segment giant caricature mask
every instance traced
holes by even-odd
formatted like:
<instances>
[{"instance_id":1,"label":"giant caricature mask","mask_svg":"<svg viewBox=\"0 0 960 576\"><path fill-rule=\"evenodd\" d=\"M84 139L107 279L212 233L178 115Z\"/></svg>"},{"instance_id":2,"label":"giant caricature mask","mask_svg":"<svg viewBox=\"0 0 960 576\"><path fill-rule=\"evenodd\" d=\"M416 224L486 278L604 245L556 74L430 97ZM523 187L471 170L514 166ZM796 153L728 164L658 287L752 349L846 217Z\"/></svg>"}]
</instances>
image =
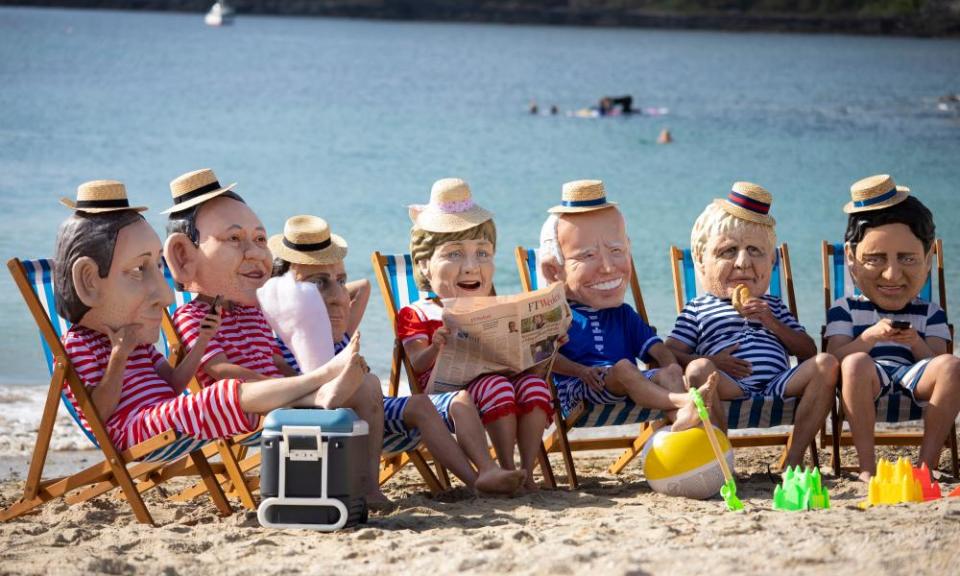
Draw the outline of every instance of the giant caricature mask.
<instances>
[{"instance_id":1,"label":"giant caricature mask","mask_svg":"<svg viewBox=\"0 0 960 576\"><path fill-rule=\"evenodd\" d=\"M702 285L706 291L720 298L730 298L734 289L740 284L746 285L753 296L760 296L768 290L775 257L775 233L772 227L744 220L730 214L712 202L697 219L692 234L691 243L696 270Z\"/></svg>"},{"instance_id":2,"label":"giant caricature mask","mask_svg":"<svg viewBox=\"0 0 960 576\"><path fill-rule=\"evenodd\" d=\"M173 302L173 294L162 274L161 263L162 246L158 236L142 217L138 217L122 227L117 234L109 271L105 277L101 277L98 263L90 255L81 255L74 261L70 271L70 279L77 299L88 308L79 320L80 325L105 334L127 325L137 325L136 338L139 344L152 344L158 340L163 309ZM60 237L58 241L58 255L72 250L62 249L61 244L69 243L71 239ZM123 218L129 215L116 214L100 215L99 218ZM62 228L61 236L72 231Z\"/></svg>"},{"instance_id":3,"label":"giant caricature mask","mask_svg":"<svg viewBox=\"0 0 960 576\"><path fill-rule=\"evenodd\" d=\"M598 309L618 307L623 303L626 290L631 280L631 260L629 240L626 233L623 216L615 206L599 210L561 215L557 224L557 240L564 264L557 263L555 259L545 259L543 263L543 273L547 280L564 282L567 299Z\"/></svg>"},{"instance_id":4,"label":"giant caricature mask","mask_svg":"<svg viewBox=\"0 0 960 576\"><path fill-rule=\"evenodd\" d=\"M925 251L922 241L913 233L908 225L901 223L891 223L867 229L861 241L852 246L846 243L845 253L850 272L856 284L868 299L882 309L890 311L899 311L919 294L928 276L932 261L932 250Z\"/></svg>"},{"instance_id":5,"label":"giant caricature mask","mask_svg":"<svg viewBox=\"0 0 960 576\"><path fill-rule=\"evenodd\" d=\"M351 305L350 296L346 288L347 276L344 264L341 260L340 262L328 264L305 264L291 263L290 268L298 282L306 282L316 285L323 299L330 322L332 335L333 333L337 339L347 331Z\"/></svg>"},{"instance_id":6,"label":"giant caricature mask","mask_svg":"<svg viewBox=\"0 0 960 576\"><path fill-rule=\"evenodd\" d=\"M175 280L184 286L185 290L211 297L221 294L226 301L249 306L257 305L256 290L266 282L270 275L271 255L267 245L267 235L264 227L254 212L243 202L230 198L220 196L204 202L197 210L196 221L198 240L196 245L183 233L174 233L168 237L164 247L164 254Z\"/></svg>"}]
</instances>

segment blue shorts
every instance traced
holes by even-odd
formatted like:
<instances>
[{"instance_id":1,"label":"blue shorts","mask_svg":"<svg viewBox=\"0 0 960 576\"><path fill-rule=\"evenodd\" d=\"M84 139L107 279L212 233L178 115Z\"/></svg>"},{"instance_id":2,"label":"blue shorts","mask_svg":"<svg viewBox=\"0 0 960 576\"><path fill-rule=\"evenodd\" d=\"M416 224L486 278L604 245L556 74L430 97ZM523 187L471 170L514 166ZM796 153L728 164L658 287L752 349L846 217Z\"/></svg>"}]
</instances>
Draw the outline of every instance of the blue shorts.
<instances>
[{"instance_id":1,"label":"blue shorts","mask_svg":"<svg viewBox=\"0 0 960 576\"><path fill-rule=\"evenodd\" d=\"M749 397L755 395L770 396L782 399L785 399L785 388L790 379L795 375L801 365L799 364L776 376L765 383L747 385L726 373L721 371L726 376L735 382L744 392L744 397Z\"/></svg>"},{"instance_id":2,"label":"blue shorts","mask_svg":"<svg viewBox=\"0 0 960 576\"><path fill-rule=\"evenodd\" d=\"M393 397L386 396L384 400L384 431L383 452L392 453L404 451L414 448L420 443L421 437L419 429L409 427L404 423L403 415L411 396ZM427 395L451 433L455 432L454 422L450 414L450 406L459 392L450 392Z\"/></svg>"},{"instance_id":3,"label":"blue shorts","mask_svg":"<svg viewBox=\"0 0 960 576\"><path fill-rule=\"evenodd\" d=\"M553 377L562 413L567 416L580 402L586 402L595 405L608 405L619 404L630 401L629 396L615 394L604 388L598 391L590 387L579 378L554 373ZM650 379L657 373L659 369L640 370L644 377ZM607 370L613 366L606 366L601 375L601 380L605 378Z\"/></svg>"},{"instance_id":4,"label":"blue shorts","mask_svg":"<svg viewBox=\"0 0 960 576\"><path fill-rule=\"evenodd\" d=\"M925 407L929 402L918 400L914 395L917 386L924 372L932 358L927 358L912 364L903 364L886 360L874 360L875 368L881 384L880 391L875 400L883 396L895 393L906 393L914 403L921 407Z\"/></svg>"}]
</instances>

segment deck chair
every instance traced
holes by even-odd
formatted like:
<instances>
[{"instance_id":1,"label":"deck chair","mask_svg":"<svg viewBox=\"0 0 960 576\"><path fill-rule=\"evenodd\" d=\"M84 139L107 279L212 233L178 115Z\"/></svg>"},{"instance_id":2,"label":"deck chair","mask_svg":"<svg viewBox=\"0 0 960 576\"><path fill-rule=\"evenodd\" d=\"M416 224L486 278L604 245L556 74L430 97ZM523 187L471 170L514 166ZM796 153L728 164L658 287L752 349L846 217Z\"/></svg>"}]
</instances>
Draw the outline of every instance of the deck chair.
<instances>
[{"instance_id":1,"label":"deck chair","mask_svg":"<svg viewBox=\"0 0 960 576\"><path fill-rule=\"evenodd\" d=\"M729 429L762 429L794 424L796 400L792 398L782 399L770 396L753 395L747 398L721 402L727 414ZM692 255L689 249L681 249L671 245L670 257L673 276L676 311L679 315L684 305L699 294ZM775 261L768 290L769 295L783 298L794 317L799 320L796 303L788 246L784 243L777 248ZM784 446L779 465L783 467L792 439L792 429L790 433L756 434L730 437L731 442L734 447ZM815 439L810 446L810 452L814 466L819 467L819 458Z\"/></svg>"},{"instance_id":2,"label":"deck chair","mask_svg":"<svg viewBox=\"0 0 960 576\"><path fill-rule=\"evenodd\" d=\"M593 405L583 402L567 413L563 413L553 379L549 378L555 408L553 428L545 441L547 451L561 453L567 474L569 489L576 489L579 484L572 453L581 450L624 449L623 453L608 469L611 474L618 474L639 454L655 430L664 424L662 412L641 407L630 401L614 405ZM527 292L547 285L539 271L537 250L518 246L514 251L522 288ZM572 428L592 428L639 423L639 429L637 435L606 437L571 441L567 436ZM631 261L631 291L636 311L644 321L649 322L635 268Z\"/></svg>"},{"instance_id":3,"label":"deck chair","mask_svg":"<svg viewBox=\"0 0 960 576\"><path fill-rule=\"evenodd\" d=\"M202 450L208 442L184 435L170 429L122 452L116 449L106 431L105 424L98 416L91 397L69 360L60 338L69 327L69 323L54 312L53 260L22 261L16 258L8 260L8 268L40 332L41 342L51 378L22 499L0 512L0 522L25 514L46 502L61 496L70 504L82 502L118 487L140 523L154 524L153 519L140 494L176 476L199 475L219 512L226 516L233 511L215 478L216 467L209 463ZM87 438L103 453L103 461L80 472L61 478L43 479L42 475L60 400ZM64 384L69 387L80 407L82 414L77 412L67 398Z\"/></svg>"},{"instance_id":4,"label":"deck chair","mask_svg":"<svg viewBox=\"0 0 960 576\"><path fill-rule=\"evenodd\" d=\"M846 266L843 243L829 243L822 240L821 247L823 279L824 310L826 314L837 299L859 293ZM881 397L877 402L877 423L895 423L922 420L922 408L914 403L908 394L894 393ZM927 301L933 301L933 277L937 276L938 302L946 313L947 305L942 240L937 238L934 244L934 264L931 268L931 274L919 296ZM835 470L841 470L840 445L853 445L852 437L849 432L843 432L843 404L838 401L832 413L832 428L823 436L824 442L832 445L832 464ZM875 432L876 445L919 445L922 440L922 432ZM958 462L957 428L954 424L946 442L951 456L951 470L954 478L960 477L960 466ZM948 351L952 353L954 344L951 340L948 344ZM822 348L826 350L826 341L823 337ZM825 332L826 326L822 326L821 337ZM949 326L952 337L953 324Z\"/></svg>"},{"instance_id":5,"label":"deck chair","mask_svg":"<svg viewBox=\"0 0 960 576\"><path fill-rule=\"evenodd\" d=\"M260 463L260 452L247 457L247 450L251 447L259 447L262 429L253 432L213 442L204 448L204 453L208 458L218 455L224 467L224 474L218 475L217 480L229 496L236 497L247 510L255 510L258 506L251 492L259 487L259 476L248 477L246 473L258 467ZM164 262L163 270L166 281L174 291L174 302L163 311L161 339L167 358L171 365L176 366L186 354L186 350L173 325L172 318L177 308L192 301L194 295L188 292L178 290L168 267ZM206 484L199 483L177 495L181 499L191 499L206 491ZM202 388L196 378L192 378L186 389L191 393L198 393Z\"/></svg>"},{"instance_id":6,"label":"deck chair","mask_svg":"<svg viewBox=\"0 0 960 576\"><path fill-rule=\"evenodd\" d=\"M378 283L392 331L395 336L392 354L388 394L395 396L399 393L401 370L405 371L411 393L421 393L418 383L409 360L406 356L400 339L396 337L397 315L400 309L422 298L430 297L430 294L419 290L413 277L413 262L410 254L384 255L376 250L370 258ZM538 460L543 476L544 485L549 488L556 488L556 482L547 454L546 447L542 443ZM381 483L397 472L404 465L410 461L414 451L408 450L392 462L381 472ZM445 472L440 468L440 479L449 485ZM422 464L412 460L423 476Z\"/></svg>"}]
</instances>

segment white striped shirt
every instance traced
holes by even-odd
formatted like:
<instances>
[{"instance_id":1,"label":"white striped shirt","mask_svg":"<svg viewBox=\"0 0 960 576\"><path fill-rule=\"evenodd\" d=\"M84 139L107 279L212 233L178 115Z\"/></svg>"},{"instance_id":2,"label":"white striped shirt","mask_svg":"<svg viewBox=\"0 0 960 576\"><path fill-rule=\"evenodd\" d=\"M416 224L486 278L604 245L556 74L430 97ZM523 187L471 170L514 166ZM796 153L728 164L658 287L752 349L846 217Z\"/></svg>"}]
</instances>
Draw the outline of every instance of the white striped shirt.
<instances>
[{"instance_id":1,"label":"white striped shirt","mask_svg":"<svg viewBox=\"0 0 960 576\"><path fill-rule=\"evenodd\" d=\"M790 368L790 360L787 350L774 333L755 321L748 321L734 309L729 299L723 299L711 294L705 294L687 303L679 315L670 337L690 347L697 355L704 356L714 355L735 344L740 345L731 356L751 362L752 374L738 381L746 388L752 390L762 390L764 385ZM805 332L804 328L799 324L781 299L770 295L763 295L762 299L767 302L775 318L796 332Z\"/></svg>"},{"instance_id":2,"label":"white striped shirt","mask_svg":"<svg viewBox=\"0 0 960 576\"><path fill-rule=\"evenodd\" d=\"M828 312L825 338L841 335L856 338L883 318L899 321L908 321L921 338L936 337L947 341L951 339L946 314L937 304L916 297L903 309L893 312L880 309L863 294L853 296L849 296L838 299ZM883 360L906 365L914 364L916 360L908 344L885 341L876 343L869 353L875 360Z\"/></svg>"}]
</instances>

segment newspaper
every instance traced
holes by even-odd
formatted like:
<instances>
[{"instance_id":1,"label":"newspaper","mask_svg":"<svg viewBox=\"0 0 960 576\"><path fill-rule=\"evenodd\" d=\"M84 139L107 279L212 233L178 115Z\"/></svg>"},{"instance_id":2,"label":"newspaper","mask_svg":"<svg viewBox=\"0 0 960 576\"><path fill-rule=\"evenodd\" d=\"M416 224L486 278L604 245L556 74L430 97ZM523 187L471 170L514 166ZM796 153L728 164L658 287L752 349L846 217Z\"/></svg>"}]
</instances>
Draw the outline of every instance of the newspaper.
<instances>
[{"instance_id":1,"label":"newspaper","mask_svg":"<svg viewBox=\"0 0 960 576\"><path fill-rule=\"evenodd\" d=\"M427 389L432 393L462 390L480 375L496 373L506 375L514 375L548 363L556 353L558 339L566 333L571 321L571 315L562 283L558 282L537 291L508 296L444 299L442 320L450 334L437 359Z\"/></svg>"}]
</instances>

